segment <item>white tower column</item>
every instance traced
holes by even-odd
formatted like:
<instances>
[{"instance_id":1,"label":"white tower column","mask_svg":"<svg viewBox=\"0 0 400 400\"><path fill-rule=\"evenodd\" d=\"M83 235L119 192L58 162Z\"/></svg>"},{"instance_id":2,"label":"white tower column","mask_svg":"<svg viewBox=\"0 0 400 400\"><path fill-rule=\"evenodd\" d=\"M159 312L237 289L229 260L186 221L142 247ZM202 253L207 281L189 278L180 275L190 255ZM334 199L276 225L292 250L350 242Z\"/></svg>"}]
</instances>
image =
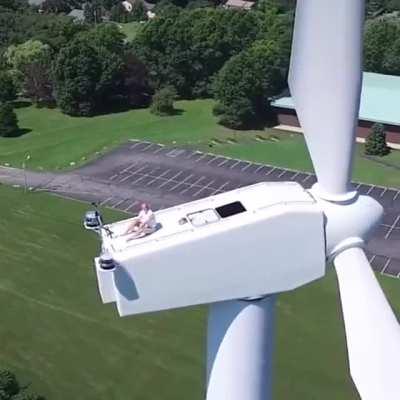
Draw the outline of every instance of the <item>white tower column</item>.
<instances>
[{"instance_id":1,"label":"white tower column","mask_svg":"<svg viewBox=\"0 0 400 400\"><path fill-rule=\"evenodd\" d=\"M209 313L207 345L207 400L270 400L272 396L272 361L274 345L274 322L275 296L270 296L257 300L248 301L237 300L211 304Z\"/></svg>"}]
</instances>

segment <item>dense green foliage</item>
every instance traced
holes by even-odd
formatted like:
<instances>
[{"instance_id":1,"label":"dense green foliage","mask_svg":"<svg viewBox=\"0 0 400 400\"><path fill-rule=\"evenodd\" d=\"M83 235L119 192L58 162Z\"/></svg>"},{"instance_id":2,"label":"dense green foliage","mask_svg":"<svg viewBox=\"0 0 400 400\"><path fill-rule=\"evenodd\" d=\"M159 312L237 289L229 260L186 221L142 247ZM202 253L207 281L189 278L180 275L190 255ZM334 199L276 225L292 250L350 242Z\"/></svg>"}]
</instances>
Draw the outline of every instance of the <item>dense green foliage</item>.
<instances>
[{"instance_id":1,"label":"dense green foliage","mask_svg":"<svg viewBox=\"0 0 400 400\"><path fill-rule=\"evenodd\" d=\"M0 104L3 103L15 100L16 96L16 89L12 78L10 73L4 71L0 71Z\"/></svg>"},{"instance_id":2,"label":"dense green foliage","mask_svg":"<svg viewBox=\"0 0 400 400\"><path fill-rule=\"evenodd\" d=\"M41 41L42 43L49 44L52 49L57 51L63 46L69 43L76 34L81 31L87 29L86 25L74 23L72 18L65 16L61 14L57 15L53 14L41 14L27 10L26 12L14 12L10 10L0 10L0 50L5 48L13 44L21 44L31 39Z\"/></svg>"},{"instance_id":3,"label":"dense green foliage","mask_svg":"<svg viewBox=\"0 0 400 400\"><path fill-rule=\"evenodd\" d=\"M400 30L397 24L386 20L374 20L369 22L366 24L365 35L364 58L364 65L366 70L371 72L388 73L392 73L392 68L396 69L400 68L400 59L397 54L397 62L393 59L393 55L396 59L395 53L398 47L397 43L400 41Z\"/></svg>"},{"instance_id":4,"label":"dense green foliage","mask_svg":"<svg viewBox=\"0 0 400 400\"><path fill-rule=\"evenodd\" d=\"M149 66L151 79L156 88L172 84L177 90L178 95L185 97L209 96L211 92L210 83L215 75L229 58L249 46L258 37L260 30L260 22L257 14L230 10L206 8L199 8L192 10L176 11L173 16L169 13L163 14L146 25L138 34L133 43L133 47L137 55Z\"/></svg>"},{"instance_id":5,"label":"dense green foliage","mask_svg":"<svg viewBox=\"0 0 400 400\"><path fill-rule=\"evenodd\" d=\"M215 96L218 101L215 112L219 117L221 123L231 128L243 128L251 126L255 124L259 118L266 115L268 111L270 97L277 94L282 89L284 82L279 62L280 58L280 50L275 42L259 41L253 44L250 48L231 58L224 66L220 72L215 82Z\"/></svg>"},{"instance_id":6,"label":"dense green foliage","mask_svg":"<svg viewBox=\"0 0 400 400\"><path fill-rule=\"evenodd\" d=\"M58 55L55 63L54 70L55 83L57 103L62 110L67 114L72 115L81 115L88 116L93 115L100 106L109 100L119 84L122 68L122 61L118 54L110 52L107 48L94 46L89 40L83 38L78 38L69 45L63 48Z\"/></svg>"},{"instance_id":7,"label":"dense green foliage","mask_svg":"<svg viewBox=\"0 0 400 400\"><path fill-rule=\"evenodd\" d=\"M365 154L367 155L380 156L384 156L390 153L390 149L387 145L386 140L386 135L384 129L384 125L377 123L373 125L372 130L370 134L367 138L365 145Z\"/></svg>"},{"instance_id":8,"label":"dense green foliage","mask_svg":"<svg viewBox=\"0 0 400 400\"><path fill-rule=\"evenodd\" d=\"M18 131L18 124L17 117L15 113L11 104L9 103L2 103L0 106L0 137L11 137L17 135Z\"/></svg>"},{"instance_id":9,"label":"dense green foliage","mask_svg":"<svg viewBox=\"0 0 400 400\"><path fill-rule=\"evenodd\" d=\"M147 84L147 73L143 64L135 56L125 52L123 40L124 36L115 24L100 24L92 29L79 35L67 46L63 47L57 56L54 66L54 76L57 104L66 114L78 116L90 116L96 113L109 110L116 101L119 103L124 102L133 105L145 105L148 91Z\"/></svg>"},{"instance_id":10,"label":"dense green foliage","mask_svg":"<svg viewBox=\"0 0 400 400\"><path fill-rule=\"evenodd\" d=\"M26 386L22 385L19 383L15 374L7 370L0 370L0 400L45 400L44 397L31 394L26 390Z\"/></svg>"},{"instance_id":11,"label":"dense green foliage","mask_svg":"<svg viewBox=\"0 0 400 400\"><path fill-rule=\"evenodd\" d=\"M150 110L153 114L161 116L170 115L174 113L174 101L176 97L176 93L174 89L170 87L165 87L156 92L153 97Z\"/></svg>"}]
</instances>

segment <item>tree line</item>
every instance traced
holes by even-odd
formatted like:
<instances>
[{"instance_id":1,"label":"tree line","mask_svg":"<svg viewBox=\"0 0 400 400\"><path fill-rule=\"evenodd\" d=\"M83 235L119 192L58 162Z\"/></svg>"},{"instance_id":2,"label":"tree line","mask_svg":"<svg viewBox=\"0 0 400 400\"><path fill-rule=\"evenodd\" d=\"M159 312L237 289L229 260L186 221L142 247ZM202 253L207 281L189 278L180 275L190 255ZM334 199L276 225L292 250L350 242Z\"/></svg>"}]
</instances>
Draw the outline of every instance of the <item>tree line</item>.
<instances>
[{"instance_id":1,"label":"tree line","mask_svg":"<svg viewBox=\"0 0 400 400\"><path fill-rule=\"evenodd\" d=\"M161 103L152 110L167 110L163 104L177 98L189 99L211 97L216 100L215 111L220 123L233 128L245 128L268 120L270 99L284 89L289 63L295 0L259 0L251 11L232 10L219 7L219 0L163 0L157 3L155 9L157 17L143 24L134 39L129 44L116 23L77 23L61 13L39 13L29 8L24 0L2 0L0 11L0 103L7 108L17 95L27 98L40 107L59 107L62 112L74 116L90 116L115 110L149 106L155 93L155 100ZM365 32L365 69L370 71L394 74L400 74L400 26L396 18L380 17L367 20ZM395 7L395 0L367 3L367 13L375 15L373 9ZM88 3L95 8L98 3L111 9L121 3L114 0L92 0Z\"/></svg>"}]
</instances>

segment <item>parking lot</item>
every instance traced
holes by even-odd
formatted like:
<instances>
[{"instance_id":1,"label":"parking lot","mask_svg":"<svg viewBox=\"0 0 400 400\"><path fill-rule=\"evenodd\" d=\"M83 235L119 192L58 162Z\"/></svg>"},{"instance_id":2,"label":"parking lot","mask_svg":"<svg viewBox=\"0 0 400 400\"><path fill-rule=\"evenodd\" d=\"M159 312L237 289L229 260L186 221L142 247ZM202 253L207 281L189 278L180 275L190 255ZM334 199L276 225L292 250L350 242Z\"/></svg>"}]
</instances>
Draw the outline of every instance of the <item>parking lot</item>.
<instances>
[{"instance_id":1,"label":"parking lot","mask_svg":"<svg viewBox=\"0 0 400 400\"><path fill-rule=\"evenodd\" d=\"M140 202L144 200L150 201L154 210L209 196L261 181L296 181L309 188L317 180L313 174L305 173L231 158L182 148L175 148L142 141L131 141L99 159L85 166L78 171L83 178L101 182L114 188L114 191L99 199L102 205L131 213L135 212ZM386 209L382 224L368 246L368 256L375 270L387 275L400 277L400 190L356 183L355 186L360 193L370 195L379 201ZM121 198L118 187L130 194Z\"/></svg>"}]
</instances>

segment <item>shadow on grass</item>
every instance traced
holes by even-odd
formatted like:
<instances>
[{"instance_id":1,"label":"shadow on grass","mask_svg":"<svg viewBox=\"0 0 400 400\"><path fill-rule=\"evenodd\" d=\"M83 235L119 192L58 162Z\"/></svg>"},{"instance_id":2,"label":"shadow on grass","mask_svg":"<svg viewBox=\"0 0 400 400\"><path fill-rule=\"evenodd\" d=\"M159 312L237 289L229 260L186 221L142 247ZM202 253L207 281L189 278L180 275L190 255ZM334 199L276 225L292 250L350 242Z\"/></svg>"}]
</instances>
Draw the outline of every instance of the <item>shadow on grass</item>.
<instances>
[{"instance_id":1,"label":"shadow on grass","mask_svg":"<svg viewBox=\"0 0 400 400\"><path fill-rule=\"evenodd\" d=\"M31 132L31 129L21 128L13 132L9 135L1 137L4 139L11 139L18 138L22 136Z\"/></svg>"},{"instance_id":2,"label":"shadow on grass","mask_svg":"<svg viewBox=\"0 0 400 400\"><path fill-rule=\"evenodd\" d=\"M20 100L12 102L13 107L16 109L24 108L29 107L33 104L32 103L31 101L23 100Z\"/></svg>"}]
</instances>

